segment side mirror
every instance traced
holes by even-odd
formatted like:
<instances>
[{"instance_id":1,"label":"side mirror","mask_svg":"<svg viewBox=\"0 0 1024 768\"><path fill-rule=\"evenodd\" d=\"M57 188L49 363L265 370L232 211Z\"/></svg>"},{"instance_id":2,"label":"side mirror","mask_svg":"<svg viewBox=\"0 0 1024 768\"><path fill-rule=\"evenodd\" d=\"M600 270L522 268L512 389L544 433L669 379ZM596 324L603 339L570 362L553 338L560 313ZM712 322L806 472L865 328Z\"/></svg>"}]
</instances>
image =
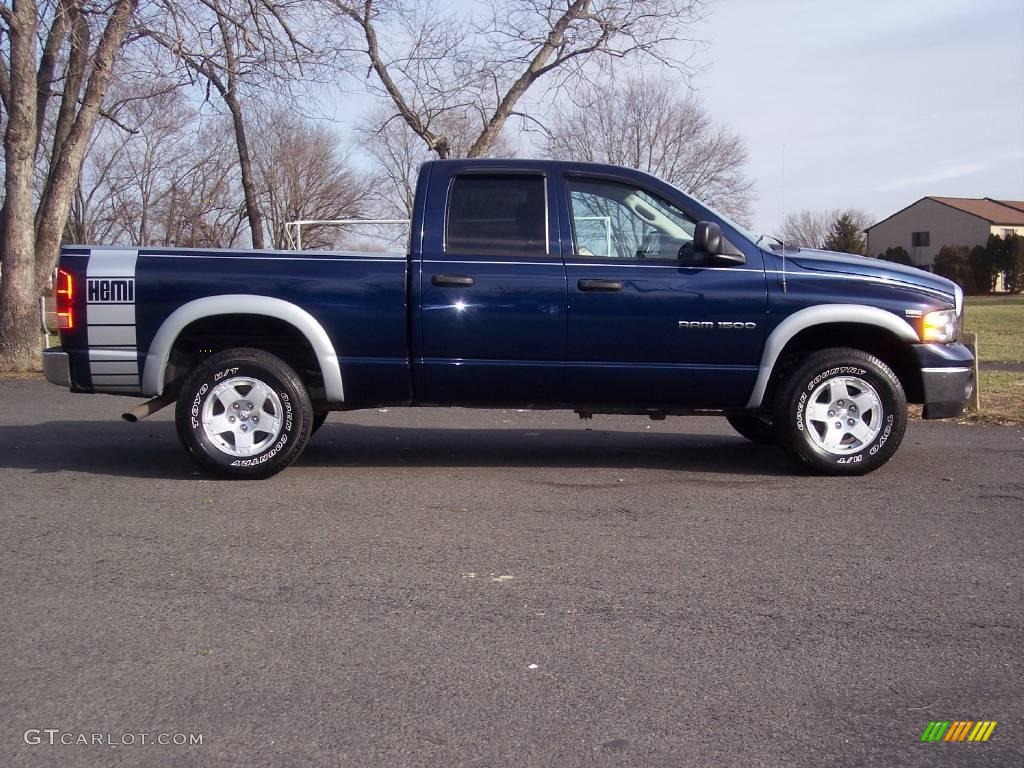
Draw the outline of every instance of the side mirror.
<instances>
[{"instance_id":1,"label":"side mirror","mask_svg":"<svg viewBox=\"0 0 1024 768\"><path fill-rule=\"evenodd\" d=\"M710 255L716 255L720 252L722 239L720 227L713 222L701 221L696 224L693 241L694 250L698 253Z\"/></svg>"},{"instance_id":2,"label":"side mirror","mask_svg":"<svg viewBox=\"0 0 1024 768\"><path fill-rule=\"evenodd\" d=\"M745 256L722 236L719 225L713 222L701 221L696 224L693 241L693 248L696 253L702 255L707 263L746 264Z\"/></svg>"}]
</instances>

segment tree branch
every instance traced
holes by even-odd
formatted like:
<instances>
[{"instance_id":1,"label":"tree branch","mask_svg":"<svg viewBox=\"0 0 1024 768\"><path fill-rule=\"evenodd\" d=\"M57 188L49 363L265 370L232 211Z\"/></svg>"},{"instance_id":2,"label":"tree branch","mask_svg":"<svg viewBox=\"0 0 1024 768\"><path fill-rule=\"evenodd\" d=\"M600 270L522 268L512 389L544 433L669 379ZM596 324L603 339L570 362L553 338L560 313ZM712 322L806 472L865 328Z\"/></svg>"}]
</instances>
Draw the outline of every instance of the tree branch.
<instances>
[{"instance_id":1,"label":"tree branch","mask_svg":"<svg viewBox=\"0 0 1024 768\"><path fill-rule=\"evenodd\" d=\"M131 128L123 123L112 113L105 109L102 108L98 111L100 116L106 119L126 133L130 135L136 135L140 133L140 128Z\"/></svg>"}]
</instances>

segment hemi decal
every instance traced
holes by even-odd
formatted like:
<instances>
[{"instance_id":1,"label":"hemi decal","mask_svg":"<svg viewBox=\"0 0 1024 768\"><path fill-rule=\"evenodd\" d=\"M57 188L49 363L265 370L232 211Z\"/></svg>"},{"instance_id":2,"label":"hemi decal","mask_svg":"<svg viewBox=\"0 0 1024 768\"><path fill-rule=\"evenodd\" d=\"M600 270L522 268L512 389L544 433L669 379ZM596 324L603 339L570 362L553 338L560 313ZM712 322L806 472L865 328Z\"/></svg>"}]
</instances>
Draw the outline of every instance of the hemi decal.
<instances>
[{"instance_id":1,"label":"hemi decal","mask_svg":"<svg viewBox=\"0 0 1024 768\"><path fill-rule=\"evenodd\" d=\"M87 325L90 372L95 392L141 393L136 342L135 272L138 253L137 249L95 248L90 251L86 277Z\"/></svg>"},{"instance_id":2,"label":"hemi decal","mask_svg":"<svg viewBox=\"0 0 1024 768\"><path fill-rule=\"evenodd\" d=\"M87 278L87 301L91 304L109 303L118 304L134 304L134 277L127 278L122 277L118 278Z\"/></svg>"}]
</instances>

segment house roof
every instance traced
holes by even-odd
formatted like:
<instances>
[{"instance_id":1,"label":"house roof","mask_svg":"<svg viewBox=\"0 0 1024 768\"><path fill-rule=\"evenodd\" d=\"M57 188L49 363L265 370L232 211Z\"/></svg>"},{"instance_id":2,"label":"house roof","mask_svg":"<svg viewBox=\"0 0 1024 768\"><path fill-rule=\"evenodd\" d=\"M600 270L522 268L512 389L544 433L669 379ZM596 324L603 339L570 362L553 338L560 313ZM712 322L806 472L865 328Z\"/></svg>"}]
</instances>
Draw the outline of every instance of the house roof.
<instances>
[{"instance_id":1,"label":"house roof","mask_svg":"<svg viewBox=\"0 0 1024 768\"><path fill-rule=\"evenodd\" d=\"M977 199L971 198L960 198L928 196L933 200L963 211L988 221L994 225L1024 225L1024 203L1011 201L1007 202L997 200L990 198ZM1018 209L1017 205L1023 206Z\"/></svg>"},{"instance_id":2,"label":"house roof","mask_svg":"<svg viewBox=\"0 0 1024 768\"><path fill-rule=\"evenodd\" d=\"M1019 210L1024 211L1024 201L1002 200L998 200L998 202L1004 205L1012 207Z\"/></svg>"},{"instance_id":3,"label":"house roof","mask_svg":"<svg viewBox=\"0 0 1024 768\"><path fill-rule=\"evenodd\" d=\"M989 198L965 198L928 196L913 203L868 227L865 231L872 229L900 214L924 200L931 200L964 212L987 221L992 225L1024 226L1024 201L1000 200Z\"/></svg>"}]
</instances>

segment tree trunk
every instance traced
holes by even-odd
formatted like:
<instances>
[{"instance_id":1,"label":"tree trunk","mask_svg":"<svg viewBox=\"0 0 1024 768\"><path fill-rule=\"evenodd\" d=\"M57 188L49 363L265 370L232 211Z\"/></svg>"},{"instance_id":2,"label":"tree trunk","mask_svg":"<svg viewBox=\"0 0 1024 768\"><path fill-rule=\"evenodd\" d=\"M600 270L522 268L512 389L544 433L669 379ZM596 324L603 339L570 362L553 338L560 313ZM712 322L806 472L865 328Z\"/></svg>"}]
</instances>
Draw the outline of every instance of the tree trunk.
<instances>
[{"instance_id":1,"label":"tree trunk","mask_svg":"<svg viewBox=\"0 0 1024 768\"><path fill-rule=\"evenodd\" d=\"M76 185L79 179L87 145L112 76L113 64L121 47L132 15L140 0L119 0L108 21L93 56L92 68L78 112L58 156L51 159L51 177L49 181L49 195L44 195L45 208L41 208L35 246L37 281L41 287L56 264L61 241ZM67 93L65 100L76 96Z\"/></svg>"},{"instance_id":2,"label":"tree trunk","mask_svg":"<svg viewBox=\"0 0 1024 768\"><path fill-rule=\"evenodd\" d=\"M18 370L39 368L39 297L41 289L55 265L89 138L111 78L113 64L139 0L117 0L93 56L84 95L74 80L85 71L77 66L86 60L83 18L70 12L73 42L65 84L72 83L63 93L54 150L46 183L40 197L39 211L35 210L33 188L34 161L40 139L37 133L38 108L48 97L39 89L51 87L51 62L44 60L37 74L36 50L38 33L38 9L34 0L12 4L10 12L10 80L8 124L4 139L6 168L5 183L5 219L0 230L3 276L0 286L0 368ZM60 33L63 22L55 28Z\"/></svg>"},{"instance_id":3,"label":"tree trunk","mask_svg":"<svg viewBox=\"0 0 1024 768\"><path fill-rule=\"evenodd\" d=\"M262 215L258 207L253 170L241 107L233 92L228 88L223 93L223 97L229 108L232 118L238 153L241 179L245 200L247 216L250 223L252 245L254 249L264 249L265 245Z\"/></svg>"},{"instance_id":4,"label":"tree trunk","mask_svg":"<svg viewBox=\"0 0 1024 768\"><path fill-rule=\"evenodd\" d=\"M245 201L246 212L250 225L252 245L254 249L264 249L265 245L262 216L258 205L252 163L245 128L244 115L236 93L238 65L235 54L234 44L225 15L219 5L215 5L217 16L217 23L224 46L226 69L226 84L221 79L207 75L224 100L231 114L239 161L241 180Z\"/></svg>"},{"instance_id":5,"label":"tree trunk","mask_svg":"<svg viewBox=\"0 0 1024 768\"><path fill-rule=\"evenodd\" d=\"M49 31L41 54L37 76L37 136L42 134L46 117L47 107L54 90L55 70L60 49L64 42L68 26L69 10L65 3L61 0L57 5ZM81 14L76 7L77 18L81 18Z\"/></svg>"},{"instance_id":6,"label":"tree trunk","mask_svg":"<svg viewBox=\"0 0 1024 768\"><path fill-rule=\"evenodd\" d=\"M573 0L553 25L544 42L537 50L525 69L510 87L502 98L485 126L466 154L468 158L482 157L490 150L518 102L537 79L541 77L551 66L551 60L571 23L588 9L590 0Z\"/></svg>"},{"instance_id":7,"label":"tree trunk","mask_svg":"<svg viewBox=\"0 0 1024 768\"><path fill-rule=\"evenodd\" d=\"M6 224L3 228L2 279L0 283L0 369L26 371L38 368L40 334L37 285L35 280L32 179L36 144L36 41L37 11L35 3L30 0L12 6L10 26L10 70L11 96L4 142L6 166L5 182Z\"/></svg>"},{"instance_id":8,"label":"tree trunk","mask_svg":"<svg viewBox=\"0 0 1024 768\"><path fill-rule=\"evenodd\" d=\"M77 3L72 3L66 7L66 13L72 20L70 27L70 50L64 78L63 91L53 132L53 140L50 152L50 162L46 180L41 193L41 199L36 211L35 225L37 234L40 228L41 218L49 207L49 199L53 189L53 179L57 166L57 160L61 155L66 141L72 129L78 110L78 102L89 61L90 35L89 26ZM37 116L37 122L41 125L43 116ZM62 16L65 9L65 4L61 4ZM52 86L47 82L46 91ZM44 103L41 98L38 103Z\"/></svg>"},{"instance_id":9,"label":"tree trunk","mask_svg":"<svg viewBox=\"0 0 1024 768\"><path fill-rule=\"evenodd\" d=\"M381 54L376 31L373 25L371 10L372 0L367 0L362 14L352 9L343 9L344 13L362 28L367 46L367 54L374 69L403 119L408 125L426 144L429 149L437 154L439 159L448 159L451 150L450 141L447 137L435 134L426 127L420 118L408 104L388 71Z\"/></svg>"}]
</instances>

